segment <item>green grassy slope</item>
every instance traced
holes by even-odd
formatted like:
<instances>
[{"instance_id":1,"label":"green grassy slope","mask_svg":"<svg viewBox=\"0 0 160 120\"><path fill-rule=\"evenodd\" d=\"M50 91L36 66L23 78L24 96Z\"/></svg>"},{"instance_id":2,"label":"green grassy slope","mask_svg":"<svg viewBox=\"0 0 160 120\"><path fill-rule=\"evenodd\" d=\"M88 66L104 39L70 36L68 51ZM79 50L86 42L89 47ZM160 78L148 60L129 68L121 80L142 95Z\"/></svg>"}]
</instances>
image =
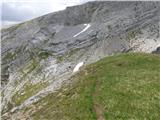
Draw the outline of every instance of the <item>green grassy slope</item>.
<instances>
[{"instance_id":1,"label":"green grassy slope","mask_svg":"<svg viewBox=\"0 0 160 120\"><path fill-rule=\"evenodd\" d=\"M60 90L55 93L49 95L38 102L34 105L35 111L30 115L37 120L94 120L98 119L101 120L105 119L112 120L126 120L130 119L135 120L160 120L160 56L148 54L132 53L130 54L123 54L105 58L95 63L88 66L72 77L73 84L69 86L65 86Z\"/></svg>"}]
</instances>

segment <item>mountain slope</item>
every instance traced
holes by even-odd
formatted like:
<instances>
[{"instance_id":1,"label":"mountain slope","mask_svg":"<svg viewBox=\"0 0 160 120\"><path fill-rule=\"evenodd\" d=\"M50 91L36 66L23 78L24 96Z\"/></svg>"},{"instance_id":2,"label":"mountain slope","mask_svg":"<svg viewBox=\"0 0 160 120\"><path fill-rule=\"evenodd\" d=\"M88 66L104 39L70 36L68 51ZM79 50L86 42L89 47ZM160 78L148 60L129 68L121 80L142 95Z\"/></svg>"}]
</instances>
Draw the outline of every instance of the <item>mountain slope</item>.
<instances>
[{"instance_id":1,"label":"mountain slope","mask_svg":"<svg viewBox=\"0 0 160 120\"><path fill-rule=\"evenodd\" d=\"M160 56L148 54L143 54L138 53L134 54L123 54L105 58L97 62L87 66L78 73L71 78L73 84L65 85L59 90L55 93L50 94L36 103L25 108L20 111L13 117L21 119L33 118L36 120L59 120L63 119L74 120L78 119L81 120L92 120L96 119L100 120L109 119L124 119L122 120L134 119L138 120L145 119L152 119L156 120L160 119L159 112L160 114L160 93Z\"/></svg>"},{"instance_id":2,"label":"mountain slope","mask_svg":"<svg viewBox=\"0 0 160 120\"><path fill-rule=\"evenodd\" d=\"M73 70L76 65L81 62L84 62L84 65L88 65L97 61L107 56L113 55L117 53L136 52L145 52L150 53L156 51L160 46L160 39L159 35L160 25L160 2L137 2L139 1L131 2L107 2L103 1L99 2L89 2L85 4L71 7L69 7L65 10L48 14L32 20L2 30L2 49L1 47L2 55L2 80L1 84L2 104L2 109L4 116L11 112L21 109L38 101L47 96L47 95L60 89L63 84L71 84L70 77L74 75Z\"/></svg>"}]
</instances>

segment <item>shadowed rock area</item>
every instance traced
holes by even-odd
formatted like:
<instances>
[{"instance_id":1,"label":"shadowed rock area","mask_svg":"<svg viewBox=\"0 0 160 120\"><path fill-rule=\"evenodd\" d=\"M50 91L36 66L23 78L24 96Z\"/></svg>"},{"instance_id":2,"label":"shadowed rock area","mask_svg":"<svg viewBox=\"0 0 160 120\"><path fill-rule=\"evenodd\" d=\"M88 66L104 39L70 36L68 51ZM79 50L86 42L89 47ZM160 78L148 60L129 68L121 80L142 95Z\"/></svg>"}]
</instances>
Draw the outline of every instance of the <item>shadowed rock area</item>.
<instances>
[{"instance_id":1,"label":"shadowed rock area","mask_svg":"<svg viewBox=\"0 0 160 120\"><path fill-rule=\"evenodd\" d=\"M160 42L160 2L117 2L108 2L103 1L99 2L95 1L96 2L89 2L84 4L66 8L65 10L48 14L32 20L7 28L2 29L2 39L1 43L2 63L1 62L2 70L1 92L2 96L2 115L4 119L17 119L11 114L14 112L19 111L23 108L36 102L50 93L54 92L59 89L65 84L71 84L70 78L73 74L73 69L78 63L83 62L85 66L99 60L102 58L119 53L132 52L143 52L150 53L159 52Z\"/></svg>"}]
</instances>

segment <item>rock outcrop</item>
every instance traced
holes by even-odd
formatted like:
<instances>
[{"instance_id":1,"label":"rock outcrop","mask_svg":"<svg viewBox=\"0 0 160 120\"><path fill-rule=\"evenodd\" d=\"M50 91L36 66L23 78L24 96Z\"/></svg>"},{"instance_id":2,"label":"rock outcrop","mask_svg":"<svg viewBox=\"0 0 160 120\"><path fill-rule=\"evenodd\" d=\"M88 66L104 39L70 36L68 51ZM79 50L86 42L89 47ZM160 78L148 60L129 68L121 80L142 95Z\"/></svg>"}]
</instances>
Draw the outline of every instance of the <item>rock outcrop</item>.
<instances>
[{"instance_id":1,"label":"rock outcrop","mask_svg":"<svg viewBox=\"0 0 160 120\"><path fill-rule=\"evenodd\" d=\"M145 52L150 53L156 50L160 45L160 2L137 2L139 1L131 2L107 2L103 1L99 2L89 2L85 4L66 8L66 10L48 14L40 17L2 30L2 46L1 50L2 54L2 94L2 113L4 118L9 115L9 113L13 112L37 101L51 92L53 92L60 88L62 84L70 83L69 78L73 75L72 72L76 64L82 61L84 61L86 65L94 62L104 57L123 52Z\"/></svg>"}]
</instances>

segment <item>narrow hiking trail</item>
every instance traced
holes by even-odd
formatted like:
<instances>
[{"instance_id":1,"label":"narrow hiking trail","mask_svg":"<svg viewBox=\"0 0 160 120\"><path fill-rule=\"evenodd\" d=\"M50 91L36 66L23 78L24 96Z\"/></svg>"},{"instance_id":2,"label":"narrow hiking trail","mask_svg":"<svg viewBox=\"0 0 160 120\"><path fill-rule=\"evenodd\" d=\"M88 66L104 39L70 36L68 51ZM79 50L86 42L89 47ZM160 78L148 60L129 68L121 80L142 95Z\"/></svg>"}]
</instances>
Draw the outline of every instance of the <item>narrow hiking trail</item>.
<instances>
[{"instance_id":1,"label":"narrow hiking trail","mask_svg":"<svg viewBox=\"0 0 160 120\"><path fill-rule=\"evenodd\" d=\"M104 113L102 107L99 105L94 103L94 110L96 113L97 120L105 120Z\"/></svg>"},{"instance_id":2,"label":"narrow hiking trail","mask_svg":"<svg viewBox=\"0 0 160 120\"><path fill-rule=\"evenodd\" d=\"M99 83L98 80L95 80L95 84L94 87L95 87L92 95L93 97L93 107L94 111L96 114L96 119L99 120L105 120L104 111L103 107L100 103L99 104L96 100L97 91Z\"/></svg>"}]
</instances>

